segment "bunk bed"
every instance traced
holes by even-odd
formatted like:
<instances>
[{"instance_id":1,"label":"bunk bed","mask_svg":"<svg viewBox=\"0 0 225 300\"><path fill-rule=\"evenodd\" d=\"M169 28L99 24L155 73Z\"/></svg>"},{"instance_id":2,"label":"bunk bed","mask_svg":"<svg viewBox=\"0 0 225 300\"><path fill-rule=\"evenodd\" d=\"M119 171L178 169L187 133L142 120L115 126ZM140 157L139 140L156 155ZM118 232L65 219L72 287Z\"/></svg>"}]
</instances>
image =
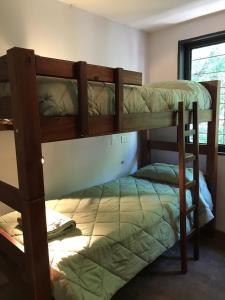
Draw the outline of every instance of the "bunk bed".
<instances>
[{"instance_id":1,"label":"bunk bed","mask_svg":"<svg viewBox=\"0 0 225 300\"><path fill-rule=\"evenodd\" d=\"M196 230L192 233L194 237L194 257L198 260L198 236L199 232L198 215L199 183L199 153L206 156L206 180L212 196L214 208L216 203L217 143L219 81L214 81L202 83L210 93L212 100L212 106L208 109L200 110L195 102L192 111L186 111L183 102L179 102L179 111L133 113L129 114L124 114L124 84L133 85L142 85L142 73L128 71L118 68L112 68L90 65L85 62L74 62L42 57L35 55L33 50L13 48L7 51L7 55L0 58L0 83L9 82L11 93L0 98L0 130L14 130L17 161L19 189L0 181L0 200L22 215L23 227L23 245L6 231L1 228L0 235L1 267L13 277L20 286L25 286L24 294L27 299L51 299L51 291L45 209L45 195L44 191L41 143L118 133L133 131L138 131L138 156L139 168L148 165L151 161L151 149L158 149L179 152L179 162L180 228L182 272L187 272L187 259L186 244L188 235L186 229L186 217L188 213L194 213L194 225ZM71 116L40 116L37 98L36 76L43 76L77 80L78 114ZM115 84L115 113L110 115L89 115L88 106L88 85L90 81ZM178 143L158 141L151 141L150 136L150 129L170 127L177 126L178 130ZM198 146L198 126L199 122L208 122L208 137L207 144ZM186 184L185 175L185 165L186 161L193 161L194 179ZM193 189L193 204L187 210L186 201L186 189ZM185 137L193 135L193 144L185 143ZM193 130L185 130L186 124L193 124ZM186 156L185 152L194 154Z\"/></svg>"}]
</instances>

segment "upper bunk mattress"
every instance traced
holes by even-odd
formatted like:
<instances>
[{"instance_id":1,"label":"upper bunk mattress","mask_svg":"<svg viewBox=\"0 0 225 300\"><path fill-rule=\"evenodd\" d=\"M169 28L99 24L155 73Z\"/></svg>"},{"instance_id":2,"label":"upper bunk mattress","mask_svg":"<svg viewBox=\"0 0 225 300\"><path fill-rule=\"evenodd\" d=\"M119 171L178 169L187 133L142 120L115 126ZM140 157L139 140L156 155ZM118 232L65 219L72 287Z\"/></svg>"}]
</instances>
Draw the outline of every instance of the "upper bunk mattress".
<instances>
[{"instance_id":1,"label":"upper bunk mattress","mask_svg":"<svg viewBox=\"0 0 225 300\"><path fill-rule=\"evenodd\" d=\"M192 109L192 101L198 101L200 109L209 109L211 106L211 97L207 89L199 83L190 81L181 80L177 81L169 81L140 86L124 86L124 113L140 113L159 112L174 111L178 110L178 102L183 101L187 110ZM78 98L77 85L75 80L45 77L37 77L38 94L40 114L44 116L59 116L74 115L78 114ZM88 93L89 115L109 115L115 113L115 86L111 84L95 82L88 82ZM9 83L0 83L0 97L6 96L10 95Z\"/></svg>"},{"instance_id":2,"label":"upper bunk mattress","mask_svg":"<svg viewBox=\"0 0 225 300\"><path fill-rule=\"evenodd\" d=\"M172 185L148 181L129 176L77 192L56 200L47 201L46 206L55 210L76 221L77 227L75 231L49 242L49 254L51 270L52 290L55 300L109 300L115 292L125 284L141 270L153 261L167 249L173 246L179 238L179 189ZM199 220L201 226L214 218L211 212L212 202L203 177L200 181L200 201ZM13 212L0 217L0 226L19 242L23 243L21 230L18 226L17 221L19 213ZM192 205L191 191L187 190L187 208ZM187 220L187 228L190 232L190 226L193 222L191 214Z\"/></svg>"}]
</instances>

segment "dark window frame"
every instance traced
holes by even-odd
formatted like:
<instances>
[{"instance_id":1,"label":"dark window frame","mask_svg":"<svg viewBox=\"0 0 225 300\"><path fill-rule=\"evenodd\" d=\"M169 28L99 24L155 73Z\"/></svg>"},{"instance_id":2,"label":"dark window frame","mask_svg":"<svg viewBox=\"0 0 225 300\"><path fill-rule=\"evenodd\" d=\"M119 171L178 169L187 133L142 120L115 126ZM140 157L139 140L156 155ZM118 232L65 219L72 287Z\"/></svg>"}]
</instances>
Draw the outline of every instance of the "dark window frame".
<instances>
[{"instance_id":1,"label":"dark window frame","mask_svg":"<svg viewBox=\"0 0 225 300\"><path fill-rule=\"evenodd\" d=\"M190 80L191 78L191 64L192 58L191 54L193 49L209 46L225 42L225 31L221 31L219 32L213 33L200 36L184 40L179 40L178 43L178 68L177 72L178 76L178 79ZM225 145L219 145L218 149L219 153L220 154L225 155Z\"/></svg>"}]
</instances>

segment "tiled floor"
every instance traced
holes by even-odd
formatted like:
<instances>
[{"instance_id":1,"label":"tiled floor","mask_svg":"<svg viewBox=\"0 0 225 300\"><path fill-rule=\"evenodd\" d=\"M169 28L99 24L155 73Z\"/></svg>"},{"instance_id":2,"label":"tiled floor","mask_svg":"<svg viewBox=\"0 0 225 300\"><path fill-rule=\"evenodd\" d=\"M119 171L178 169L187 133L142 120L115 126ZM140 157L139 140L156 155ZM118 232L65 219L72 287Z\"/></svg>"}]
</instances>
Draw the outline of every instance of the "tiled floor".
<instances>
[{"instance_id":1,"label":"tiled floor","mask_svg":"<svg viewBox=\"0 0 225 300\"><path fill-rule=\"evenodd\" d=\"M178 258L179 253L177 245L172 249L147 268L140 273L116 294L113 298L113 300L195 300L225 300L225 239L220 236L207 238L205 237L201 239L201 258L198 262L191 260L189 262L189 272L185 275L181 275L179 272L180 262ZM24 300L17 290L7 280L4 276L0 274L0 300Z\"/></svg>"}]
</instances>

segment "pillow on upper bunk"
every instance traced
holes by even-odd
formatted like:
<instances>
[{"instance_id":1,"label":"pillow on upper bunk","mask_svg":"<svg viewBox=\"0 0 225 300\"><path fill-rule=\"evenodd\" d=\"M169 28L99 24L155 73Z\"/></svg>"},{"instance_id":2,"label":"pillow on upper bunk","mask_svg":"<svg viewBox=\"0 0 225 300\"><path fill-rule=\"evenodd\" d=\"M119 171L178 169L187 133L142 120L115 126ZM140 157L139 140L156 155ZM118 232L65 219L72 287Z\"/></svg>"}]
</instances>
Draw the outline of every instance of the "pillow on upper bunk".
<instances>
[{"instance_id":1,"label":"pillow on upper bunk","mask_svg":"<svg viewBox=\"0 0 225 300\"><path fill-rule=\"evenodd\" d=\"M139 169L134 175L136 177L142 178L144 179L148 179L159 182L177 185L179 184L179 166L177 165L162 163L154 163ZM186 168L186 182L189 182L193 180L193 169L191 168Z\"/></svg>"}]
</instances>

